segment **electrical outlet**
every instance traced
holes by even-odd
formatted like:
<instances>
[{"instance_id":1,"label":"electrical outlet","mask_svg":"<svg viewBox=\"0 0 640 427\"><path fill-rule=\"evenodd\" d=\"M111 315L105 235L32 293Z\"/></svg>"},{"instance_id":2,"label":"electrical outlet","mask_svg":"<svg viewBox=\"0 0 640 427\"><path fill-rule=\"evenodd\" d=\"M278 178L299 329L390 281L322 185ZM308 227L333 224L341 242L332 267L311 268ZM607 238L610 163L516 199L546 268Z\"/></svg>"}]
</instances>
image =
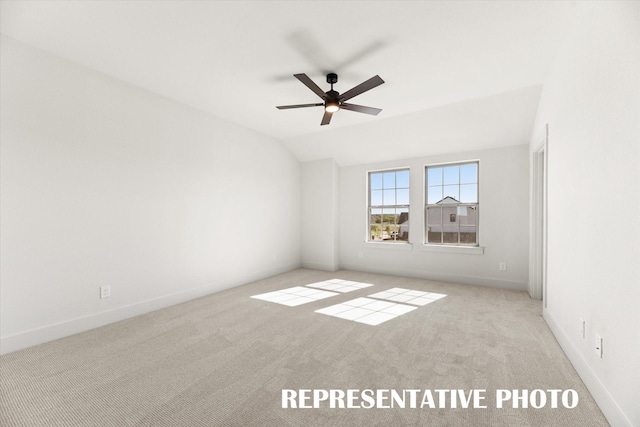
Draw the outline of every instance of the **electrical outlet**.
<instances>
[{"instance_id":1,"label":"electrical outlet","mask_svg":"<svg viewBox=\"0 0 640 427\"><path fill-rule=\"evenodd\" d=\"M602 337L600 337L597 333L595 336L595 346L596 352L599 356L601 359L603 356L603 342Z\"/></svg>"},{"instance_id":2,"label":"electrical outlet","mask_svg":"<svg viewBox=\"0 0 640 427\"><path fill-rule=\"evenodd\" d=\"M580 334L582 339L586 338L585 337L585 321L581 316L580 319Z\"/></svg>"},{"instance_id":3,"label":"electrical outlet","mask_svg":"<svg viewBox=\"0 0 640 427\"><path fill-rule=\"evenodd\" d=\"M110 297L110 286L101 286L100 289L100 297L101 299Z\"/></svg>"},{"instance_id":4,"label":"electrical outlet","mask_svg":"<svg viewBox=\"0 0 640 427\"><path fill-rule=\"evenodd\" d=\"M507 269L507 263L505 262L500 262L499 265L499 270L502 271L506 271Z\"/></svg>"}]
</instances>

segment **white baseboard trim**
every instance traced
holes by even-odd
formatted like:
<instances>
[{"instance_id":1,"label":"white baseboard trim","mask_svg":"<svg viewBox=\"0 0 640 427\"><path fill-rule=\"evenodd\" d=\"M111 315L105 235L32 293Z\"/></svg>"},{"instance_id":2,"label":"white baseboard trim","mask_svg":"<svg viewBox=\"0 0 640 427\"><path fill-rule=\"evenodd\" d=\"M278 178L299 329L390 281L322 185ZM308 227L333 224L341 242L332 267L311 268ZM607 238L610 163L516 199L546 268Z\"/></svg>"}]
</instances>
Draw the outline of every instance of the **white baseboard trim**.
<instances>
[{"instance_id":1,"label":"white baseboard trim","mask_svg":"<svg viewBox=\"0 0 640 427\"><path fill-rule=\"evenodd\" d=\"M99 312L30 330L4 337L0 337L0 355L9 353L69 336L140 315L178 304L248 283L257 280L293 270L300 267L299 263L263 271L245 274L241 277L237 277L233 280L223 280L219 283L207 285L116 308L111 310Z\"/></svg>"},{"instance_id":2,"label":"white baseboard trim","mask_svg":"<svg viewBox=\"0 0 640 427\"><path fill-rule=\"evenodd\" d=\"M605 387L577 348L560 327L552 315L547 310L543 310L543 317L569 360L605 416L608 422L614 427L633 427L631 421L629 420Z\"/></svg>"},{"instance_id":3,"label":"white baseboard trim","mask_svg":"<svg viewBox=\"0 0 640 427\"><path fill-rule=\"evenodd\" d=\"M186 291L180 292L133 304L72 319L62 322L0 338L0 354L5 354L79 333L119 321L154 311L194 299L229 288L234 286L225 286L208 285Z\"/></svg>"},{"instance_id":4,"label":"white baseboard trim","mask_svg":"<svg viewBox=\"0 0 640 427\"><path fill-rule=\"evenodd\" d=\"M303 262L302 264L302 268L317 270L332 272L338 271L338 269L339 269L337 264L333 265L321 263L307 262Z\"/></svg>"},{"instance_id":5,"label":"white baseboard trim","mask_svg":"<svg viewBox=\"0 0 640 427\"><path fill-rule=\"evenodd\" d=\"M344 264L340 266L341 269L374 273L431 280L461 284L481 286L522 291L527 291L527 287L528 283L524 281L516 281L497 278L492 278L451 274L433 273L428 271L406 270L399 271L396 269L383 266L376 266L357 264Z\"/></svg>"}]
</instances>

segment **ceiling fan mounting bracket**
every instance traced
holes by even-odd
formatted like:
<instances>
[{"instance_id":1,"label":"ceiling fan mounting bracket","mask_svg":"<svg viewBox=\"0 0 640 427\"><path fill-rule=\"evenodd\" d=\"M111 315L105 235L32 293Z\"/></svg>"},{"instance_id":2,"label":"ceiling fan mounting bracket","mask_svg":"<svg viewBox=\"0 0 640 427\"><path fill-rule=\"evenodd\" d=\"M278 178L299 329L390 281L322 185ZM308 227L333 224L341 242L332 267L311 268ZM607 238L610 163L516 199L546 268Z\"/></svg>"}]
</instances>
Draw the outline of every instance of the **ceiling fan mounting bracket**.
<instances>
[{"instance_id":1,"label":"ceiling fan mounting bracket","mask_svg":"<svg viewBox=\"0 0 640 427\"><path fill-rule=\"evenodd\" d=\"M338 82L338 78L337 74L333 73L328 73L326 77L327 84L328 83L332 85Z\"/></svg>"}]
</instances>

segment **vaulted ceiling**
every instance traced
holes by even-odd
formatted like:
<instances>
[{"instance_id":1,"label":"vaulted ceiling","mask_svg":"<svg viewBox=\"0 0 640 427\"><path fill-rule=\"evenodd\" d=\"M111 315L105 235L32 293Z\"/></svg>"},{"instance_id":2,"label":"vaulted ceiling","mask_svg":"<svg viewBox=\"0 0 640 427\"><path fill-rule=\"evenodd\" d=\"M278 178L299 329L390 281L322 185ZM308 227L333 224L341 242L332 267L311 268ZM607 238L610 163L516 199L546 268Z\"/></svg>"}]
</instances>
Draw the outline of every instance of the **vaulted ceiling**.
<instances>
[{"instance_id":1,"label":"vaulted ceiling","mask_svg":"<svg viewBox=\"0 0 640 427\"><path fill-rule=\"evenodd\" d=\"M283 142L301 161L332 157L344 165L527 143L531 131L542 84L574 15L572 2L553 1L145 1L1 1L0 30L3 34L64 58L270 136ZM324 74L331 71L340 75L335 89L342 92L377 74L387 83L350 100L355 103L384 109L377 117L342 110L335 114L330 125L321 127L322 107L279 111L275 105L319 102L319 98L293 77L293 73L306 73L324 90L328 90Z\"/></svg>"}]
</instances>

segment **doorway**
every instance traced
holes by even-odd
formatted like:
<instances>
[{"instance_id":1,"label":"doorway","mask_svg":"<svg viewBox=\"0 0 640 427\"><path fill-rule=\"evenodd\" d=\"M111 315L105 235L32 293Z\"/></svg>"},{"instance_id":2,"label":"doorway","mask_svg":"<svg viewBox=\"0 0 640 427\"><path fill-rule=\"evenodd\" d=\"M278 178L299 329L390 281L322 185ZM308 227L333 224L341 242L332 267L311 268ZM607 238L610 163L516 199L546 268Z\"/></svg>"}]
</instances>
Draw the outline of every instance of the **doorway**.
<instances>
[{"instance_id":1,"label":"doorway","mask_svg":"<svg viewBox=\"0 0 640 427\"><path fill-rule=\"evenodd\" d=\"M548 157L548 123L545 127L544 136L539 139L539 143L534 149L532 153L532 230L530 280L529 292L532 298L538 299L542 299L544 308L547 308L547 282L546 278L547 260L547 189L548 181L547 177Z\"/></svg>"}]
</instances>

